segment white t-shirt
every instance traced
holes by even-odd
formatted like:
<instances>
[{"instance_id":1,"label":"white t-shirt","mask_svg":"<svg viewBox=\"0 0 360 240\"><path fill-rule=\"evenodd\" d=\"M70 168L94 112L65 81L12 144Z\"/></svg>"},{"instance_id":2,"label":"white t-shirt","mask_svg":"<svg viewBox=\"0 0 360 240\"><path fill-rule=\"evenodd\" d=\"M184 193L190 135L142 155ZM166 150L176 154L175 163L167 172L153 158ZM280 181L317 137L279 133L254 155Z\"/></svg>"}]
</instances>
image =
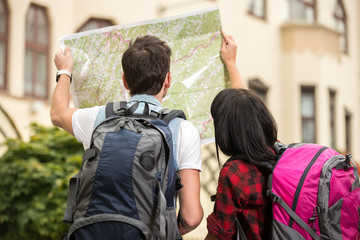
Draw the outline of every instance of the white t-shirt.
<instances>
[{"instance_id":1,"label":"white t-shirt","mask_svg":"<svg viewBox=\"0 0 360 240\"><path fill-rule=\"evenodd\" d=\"M201 171L201 149L200 136L197 130L194 126L190 121L184 120L180 124L177 140L177 154L178 170L189 169L195 169ZM91 136L94 129L94 124L99 111L101 108L101 106L97 106L91 108L79 109L73 114L72 119L72 124L74 135L79 142L83 143L86 149L90 147Z\"/></svg>"}]
</instances>

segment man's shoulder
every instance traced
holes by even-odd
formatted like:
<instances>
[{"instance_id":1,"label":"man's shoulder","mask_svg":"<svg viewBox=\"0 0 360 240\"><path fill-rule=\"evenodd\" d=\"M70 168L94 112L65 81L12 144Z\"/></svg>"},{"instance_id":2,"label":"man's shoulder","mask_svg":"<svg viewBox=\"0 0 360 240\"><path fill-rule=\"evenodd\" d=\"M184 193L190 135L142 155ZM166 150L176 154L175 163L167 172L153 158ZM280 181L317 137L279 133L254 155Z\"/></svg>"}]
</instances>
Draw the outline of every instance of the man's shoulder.
<instances>
[{"instance_id":1,"label":"man's shoulder","mask_svg":"<svg viewBox=\"0 0 360 240\"><path fill-rule=\"evenodd\" d=\"M105 106L93 106L95 107L82 108L78 108L75 112L73 117L78 117L76 118L83 117L92 117L90 116L96 117L96 114Z\"/></svg>"},{"instance_id":2,"label":"man's shoulder","mask_svg":"<svg viewBox=\"0 0 360 240\"><path fill-rule=\"evenodd\" d=\"M180 120L179 119L181 126L182 127L186 130L190 130L195 128L195 127L192 122L186 119L179 118Z\"/></svg>"},{"instance_id":3,"label":"man's shoulder","mask_svg":"<svg viewBox=\"0 0 360 240\"><path fill-rule=\"evenodd\" d=\"M97 111L98 111L106 106L100 105L102 106L97 106L82 108L78 108L76 112L80 112L78 111L86 113Z\"/></svg>"},{"instance_id":4,"label":"man's shoulder","mask_svg":"<svg viewBox=\"0 0 360 240\"><path fill-rule=\"evenodd\" d=\"M179 125L178 123L179 127L178 133L181 140L179 141L190 143L194 143L198 141L200 141L200 136L199 132L193 124L193 123L188 120L181 119Z\"/></svg>"},{"instance_id":5,"label":"man's shoulder","mask_svg":"<svg viewBox=\"0 0 360 240\"><path fill-rule=\"evenodd\" d=\"M81 108L76 111L75 112L73 116L73 123L76 122L77 122L82 125L83 121L97 121L99 114L100 116L102 115L101 112L105 112L105 106L96 106L92 107L86 108Z\"/></svg>"}]
</instances>

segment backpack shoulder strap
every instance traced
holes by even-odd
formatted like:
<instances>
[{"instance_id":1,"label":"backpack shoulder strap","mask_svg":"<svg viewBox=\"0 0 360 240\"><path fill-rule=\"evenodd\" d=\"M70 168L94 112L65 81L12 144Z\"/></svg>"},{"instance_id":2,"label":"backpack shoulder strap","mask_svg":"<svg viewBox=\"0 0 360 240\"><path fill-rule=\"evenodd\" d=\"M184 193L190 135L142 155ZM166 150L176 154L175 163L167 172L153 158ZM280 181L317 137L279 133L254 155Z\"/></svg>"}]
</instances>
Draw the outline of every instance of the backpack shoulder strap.
<instances>
[{"instance_id":1,"label":"backpack shoulder strap","mask_svg":"<svg viewBox=\"0 0 360 240\"><path fill-rule=\"evenodd\" d=\"M127 103L126 101L122 101L120 102L111 102L107 103L105 111L105 117L108 118L115 115L126 115L126 107Z\"/></svg>"},{"instance_id":2,"label":"backpack shoulder strap","mask_svg":"<svg viewBox=\"0 0 360 240\"><path fill-rule=\"evenodd\" d=\"M185 120L187 119L185 113L181 110L177 110L163 109L161 112L160 118L168 125L170 122L172 120L177 117Z\"/></svg>"},{"instance_id":3,"label":"backpack shoulder strap","mask_svg":"<svg viewBox=\"0 0 360 240\"><path fill-rule=\"evenodd\" d=\"M138 108L140 103L140 101L137 101L132 104L128 109L127 106L127 102L125 101L121 101L119 102L111 102L107 103L105 113L106 118L116 115L120 116L133 115ZM144 108L142 114L145 115L150 115L150 112L149 105L147 102L143 102L144 104Z\"/></svg>"},{"instance_id":4,"label":"backpack shoulder strap","mask_svg":"<svg viewBox=\"0 0 360 240\"><path fill-rule=\"evenodd\" d=\"M128 110L127 107L127 102L125 101L122 101L118 102L111 102L107 103L105 112L106 116L106 118L116 115L124 116L127 115L131 115L135 112L139 105L139 102L135 102ZM148 109L148 105L146 105L144 111L149 111Z\"/></svg>"},{"instance_id":5,"label":"backpack shoulder strap","mask_svg":"<svg viewBox=\"0 0 360 240\"><path fill-rule=\"evenodd\" d=\"M107 118L114 115L114 113L113 106L114 102L109 102L106 104L105 113L105 118Z\"/></svg>"}]
</instances>

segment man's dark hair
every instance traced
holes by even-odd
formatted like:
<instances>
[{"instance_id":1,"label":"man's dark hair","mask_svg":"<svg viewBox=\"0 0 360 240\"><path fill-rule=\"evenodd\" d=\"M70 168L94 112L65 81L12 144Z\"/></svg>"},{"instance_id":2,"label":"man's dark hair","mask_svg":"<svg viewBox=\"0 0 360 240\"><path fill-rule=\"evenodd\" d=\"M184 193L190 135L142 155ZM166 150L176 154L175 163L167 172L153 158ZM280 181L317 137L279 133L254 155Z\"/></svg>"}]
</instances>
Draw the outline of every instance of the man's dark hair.
<instances>
[{"instance_id":1,"label":"man's dark hair","mask_svg":"<svg viewBox=\"0 0 360 240\"><path fill-rule=\"evenodd\" d=\"M272 148L277 139L277 128L276 123L266 106L259 97L252 92L246 89L227 89L220 92L213 101L211 107L211 114L214 121L216 150L218 155L218 146L224 154L232 157L236 157L249 162L254 165L268 170L272 169L277 158Z\"/></svg>"},{"instance_id":2,"label":"man's dark hair","mask_svg":"<svg viewBox=\"0 0 360 240\"><path fill-rule=\"evenodd\" d=\"M145 36L136 38L134 42L131 41L128 48L124 53L122 57L122 66L125 78L130 90L130 95L139 94L143 94L156 95L162 88L166 75L170 70L170 65L171 49L165 42L154 36L145 35Z\"/></svg>"}]
</instances>

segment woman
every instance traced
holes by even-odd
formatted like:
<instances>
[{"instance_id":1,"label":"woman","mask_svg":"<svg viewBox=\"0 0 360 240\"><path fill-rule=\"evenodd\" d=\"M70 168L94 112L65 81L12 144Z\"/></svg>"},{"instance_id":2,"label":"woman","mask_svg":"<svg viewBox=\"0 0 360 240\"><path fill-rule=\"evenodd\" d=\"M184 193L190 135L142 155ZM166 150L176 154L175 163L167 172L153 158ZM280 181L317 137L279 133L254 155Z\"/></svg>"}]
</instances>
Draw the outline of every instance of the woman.
<instances>
[{"instance_id":1,"label":"woman","mask_svg":"<svg viewBox=\"0 0 360 240\"><path fill-rule=\"evenodd\" d=\"M213 212L207 217L207 227L209 232L205 239L236 239L238 228L236 222L237 220L243 229L247 239L266 239L269 235L269 231L271 216L271 203L266 194L267 178L276 161L276 156L272 149L273 144L277 141L277 129L276 124L270 112L258 96L246 89L236 65L236 43L232 37L223 32L223 41L221 49L221 56L228 70L232 88L221 91L214 99L211 108L211 113L214 121L217 155L219 160L218 147L226 155L231 157L224 165L220 172L216 198Z\"/></svg>"}]
</instances>

